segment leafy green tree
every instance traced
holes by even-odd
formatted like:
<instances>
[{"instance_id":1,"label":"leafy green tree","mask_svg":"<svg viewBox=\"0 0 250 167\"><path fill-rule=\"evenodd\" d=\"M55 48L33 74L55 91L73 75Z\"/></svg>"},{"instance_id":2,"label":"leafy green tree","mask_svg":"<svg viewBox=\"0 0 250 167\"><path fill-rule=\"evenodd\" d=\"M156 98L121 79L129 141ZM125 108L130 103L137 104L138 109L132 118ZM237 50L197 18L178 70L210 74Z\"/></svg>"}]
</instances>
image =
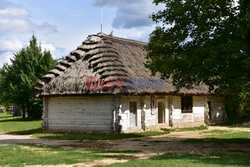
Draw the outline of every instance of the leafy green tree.
<instances>
[{"instance_id":1,"label":"leafy green tree","mask_svg":"<svg viewBox=\"0 0 250 167\"><path fill-rule=\"evenodd\" d=\"M158 22L162 25L158 27L151 33L150 40L146 48L148 53L146 66L151 69L152 73L160 72L163 78L172 78L177 90L184 87L189 89L197 85L204 84L208 85L211 91L215 91L215 93L227 95L231 99L229 109L234 110L249 111L249 94L250 84L249 80L250 76L250 59L249 55L250 37L250 15L249 13L250 1L246 0L238 0L238 4L233 0L154 0L154 4L165 4L165 8L152 15L153 21Z\"/></svg>"},{"instance_id":2,"label":"leafy green tree","mask_svg":"<svg viewBox=\"0 0 250 167\"><path fill-rule=\"evenodd\" d=\"M42 103L41 99L32 97L33 90L37 83L42 77L44 75L51 69L55 66L57 62L53 59L49 51L42 51L41 46L37 43L37 39L33 35L28 47L24 48L19 52L15 54L13 59L11 60L11 64L5 64L2 68L0 72L0 97L1 101L5 104L15 103L21 107L23 111L26 111L28 113L28 117L33 118L40 118L42 111ZM23 118L25 118L25 112L23 113Z\"/></svg>"}]
</instances>

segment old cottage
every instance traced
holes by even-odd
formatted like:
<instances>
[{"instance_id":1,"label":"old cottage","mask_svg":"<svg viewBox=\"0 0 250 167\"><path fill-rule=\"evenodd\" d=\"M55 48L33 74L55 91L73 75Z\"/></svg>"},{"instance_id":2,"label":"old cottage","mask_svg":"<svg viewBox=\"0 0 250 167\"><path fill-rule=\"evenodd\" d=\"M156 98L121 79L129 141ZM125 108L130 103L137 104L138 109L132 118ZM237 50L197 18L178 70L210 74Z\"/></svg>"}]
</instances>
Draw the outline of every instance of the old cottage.
<instances>
[{"instance_id":1,"label":"old cottage","mask_svg":"<svg viewBox=\"0 0 250 167\"><path fill-rule=\"evenodd\" d=\"M46 75L43 78L38 84L35 89L36 96L43 98L44 107L43 120L43 128L49 130L66 130L101 131L113 131L124 132L141 131L171 126L176 127L195 126L202 125L209 122L219 122L225 119L224 97L220 96L215 96L208 93L208 89L204 84L191 90L183 89L178 93L174 93L175 89L170 80L164 81L160 79L159 75L151 76L151 71L144 66L146 54L144 47L147 43L115 37L99 33L99 34L89 36L76 50L72 51L70 55Z\"/></svg>"}]
</instances>

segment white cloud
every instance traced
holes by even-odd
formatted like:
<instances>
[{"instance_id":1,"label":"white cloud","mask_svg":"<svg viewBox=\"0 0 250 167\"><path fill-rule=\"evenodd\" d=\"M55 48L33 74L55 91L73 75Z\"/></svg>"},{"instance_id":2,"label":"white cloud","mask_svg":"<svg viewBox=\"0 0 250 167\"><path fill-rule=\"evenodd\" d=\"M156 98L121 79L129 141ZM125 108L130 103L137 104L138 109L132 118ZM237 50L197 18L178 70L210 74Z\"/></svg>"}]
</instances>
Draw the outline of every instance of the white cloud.
<instances>
[{"instance_id":1,"label":"white cloud","mask_svg":"<svg viewBox=\"0 0 250 167\"><path fill-rule=\"evenodd\" d=\"M124 38L132 39L136 40L143 41L147 42L149 38L149 34L154 30L155 26L156 25L150 25L152 26L147 26L136 28L138 27L127 29L114 29L113 31L113 35L116 36Z\"/></svg>"},{"instance_id":2,"label":"white cloud","mask_svg":"<svg viewBox=\"0 0 250 167\"><path fill-rule=\"evenodd\" d=\"M6 63L10 64L11 62L11 58L15 57L14 56L14 53L12 52L3 52L2 55L0 51L0 67L1 67Z\"/></svg>"},{"instance_id":3,"label":"white cloud","mask_svg":"<svg viewBox=\"0 0 250 167\"><path fill-rule=\"evenodd\" d=\"M0 17L10 18L13 17L24 17L28 15L28 12L26 10L17 8L7 8L0 10Z\"/></svg>"},{"instance_id":4,"label":"white cloud","mask_svg":"<svg viewBox=\"0 0 250 167\"><path fill-rule=\"evenodd\" d=\"M7 64L11 63L10 59L13 58L15 53L21 50L21 49L29 44L29 42L23 42L18 39L14 37L9 37L9 38L1 40L0 41L0 67L2 67L4 65L2 64L9 63ZM55 56L57 53L57 52L61 52L61 49L63 48L56 48L54 44L49 42L43 41L40 44L43 52L44 51L50 51L54 59L55 58L57 57Z\"/></svg>"},{"instance_id":5,"label":"white cloud","mask_svg":"<svg viewBox=\"0 0 250 167\"><path fill-rule=\"evenodd\" d=\"M15 52L21 49L24 45L25 44L16 38L14 37L10 37L8 38L0 41L0 51L11 51Z\"/></svg>"},{"instance_id":6,"label":"white cloud","mask_svg":"<svg viewBox=\"0 0 250 167\"><path fill-rule=\"evenodd\" d=\"M130 28L139 27L150 26L154 24L152 20L148 17L151 16L154 11L157 11L163 7L161 6L156 6L152 4L152 0L119 0L121 1L115 0L95 0L94 5L97 6L109 6L117 8L116 16L115 17L113 21L112 26L115 28Z\"/></svg>"},{"instance_id":7,"label":"white cloud","mask_svg":"<svg viewBox=\"0 0 250 167\"><path fill-rule=\"evenodd\" d=\"M46 22L41 24L36 24L32 22L29 18L29 14L26 10L18 8L7 8L3 9L0 9L0 34L4 34L23 33L38 33L47 34L52 33L57 31L57 27L54 25L50 24Z\"/></svg>"},{"instance_id":8,"label":"white cloud","mask_svg":"<svg viewBox=\"0 0 250 167\"><path fill-rule=\"evenodd\" d=\"M14 37L9 37L9 38L1 40L0 43L0 67L4 66L3 65L3 64L8 63L8 64L11 63L10 59L13 58L14 54L15 53L22 49L25 45L25 43Z\"/></svg>"},{"instance_id":9,"label":"white cloud","mask_svg":"<svg viewBox=\"0 0 250 167\"><path fill-rule=\"evenodd\" d=\"M52 53L53 58L56 58L54 56L56 49L55 45L53 43L43 42L45 41L41 42L41 46L43 51L50 51L51 55Z\"/></svg>"}]
</instances>

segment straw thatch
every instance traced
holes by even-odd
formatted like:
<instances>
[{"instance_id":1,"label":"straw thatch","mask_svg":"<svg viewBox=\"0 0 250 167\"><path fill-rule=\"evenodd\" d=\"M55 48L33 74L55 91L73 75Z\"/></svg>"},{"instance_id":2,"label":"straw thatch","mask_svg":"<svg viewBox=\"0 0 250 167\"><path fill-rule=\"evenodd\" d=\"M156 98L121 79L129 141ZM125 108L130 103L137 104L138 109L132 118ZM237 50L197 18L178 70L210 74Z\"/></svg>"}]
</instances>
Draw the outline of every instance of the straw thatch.
<instances>
[{"instance_id":1,"label":"straw thatch","mask_svg":"<svg viewBox=\"0 0 250 167\"><path fill-rule=\"evenodd\" d=\"M70 53L70 55L46 75L42 79L35 88L35 92L36 96L68 95L100 94L120 94L118 93L127 94L169 94L175 91L175 89L170 80L164 81L163 89L126 89L127 81L128 77L151 79L159 79L159 76L152 76L150 70L145 67L146 59L145 59L147 52L143 49L146 43L137 41L120 38L99 33L99 34L89 36L78 48ZM122 79L125 81L122 85L123 89L87 89L87 77L94 77L107 81L111 79ZM191 90L183 89L178 93L185 94L208 94L208 89L206 86L202 85Z\"/></svg>"}]
</instances>

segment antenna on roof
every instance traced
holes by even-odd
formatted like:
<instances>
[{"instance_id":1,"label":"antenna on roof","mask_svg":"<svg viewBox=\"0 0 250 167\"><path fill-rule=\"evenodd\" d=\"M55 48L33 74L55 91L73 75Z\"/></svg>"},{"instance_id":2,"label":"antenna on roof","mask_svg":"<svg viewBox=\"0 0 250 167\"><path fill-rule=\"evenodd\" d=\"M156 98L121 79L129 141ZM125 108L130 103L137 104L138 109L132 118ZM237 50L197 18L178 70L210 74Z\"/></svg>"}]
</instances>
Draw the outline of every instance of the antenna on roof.
<instances>
[{"instance_id":1,"label":"antenna on roof","mask_svg":"<svg viewBox=\"0 0 250 167\"><path fill-rule=\"evenodd\" d=\"M101 34L102 32L102 7L100 13L100 17L101 29Z\"/></svg>"}]
</instances>

